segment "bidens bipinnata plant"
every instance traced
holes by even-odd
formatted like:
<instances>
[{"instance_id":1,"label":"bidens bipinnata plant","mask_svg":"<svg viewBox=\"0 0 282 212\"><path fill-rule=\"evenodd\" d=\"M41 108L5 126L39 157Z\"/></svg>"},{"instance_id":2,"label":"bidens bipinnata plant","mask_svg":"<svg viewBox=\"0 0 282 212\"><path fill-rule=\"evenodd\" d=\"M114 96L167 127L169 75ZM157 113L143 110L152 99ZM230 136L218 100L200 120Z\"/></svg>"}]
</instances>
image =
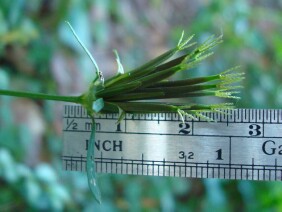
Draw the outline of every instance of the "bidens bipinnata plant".
<instances>
[{"instance_id":1,"label":"bidens bipinnata plant","mask_svg":"<svg viewBox=\"0 0 282 212\"><path fill-rule=\"evenodd\" d=\"M118 68L117 74L109 79L105 80L95 61L87 49L80 40L69 23L67 22L72 32L93 63L96 70L96 75L93 81L91 82L87 91L81 95L77 96L63 96L5 90L0 90L0 95L5 95L50 100L70 102L82 105L87 111L93 123L89 146L87 153L87 162L86 167L89 186L97 201L101 202L101 195L97 184L95 172L94 150L95 130L95 123L94 115L98 113L119 113L119 117L118 122L122 120L126 113L156 113L161 112L178 113L183 122L186 116L195 119L199 117L206 118L201 112L220 111L219 109L229 109L234 107L232 103L210 104L194 104L190 102L184 104L157 102L151 100L209 96L213 96L221 98L230 98L237 99L238 97L233 95L239 92L235 90L241 87L233 84L243 79L243 73L239 72L237 68L233 68L216 75L172 81L166 80L178 72L184 71L194 67L200 62L212 54L209 50L218 44L222 42L222 37L212 37L197 47L195 42L191 43L193 36L185 39L183 32L176 47L166 52L154 59L139 67L128 72L125 72L116 51L115 51ZM178 53L183 53L174 59L168 60Z\"/></svg>"}]
</instances>

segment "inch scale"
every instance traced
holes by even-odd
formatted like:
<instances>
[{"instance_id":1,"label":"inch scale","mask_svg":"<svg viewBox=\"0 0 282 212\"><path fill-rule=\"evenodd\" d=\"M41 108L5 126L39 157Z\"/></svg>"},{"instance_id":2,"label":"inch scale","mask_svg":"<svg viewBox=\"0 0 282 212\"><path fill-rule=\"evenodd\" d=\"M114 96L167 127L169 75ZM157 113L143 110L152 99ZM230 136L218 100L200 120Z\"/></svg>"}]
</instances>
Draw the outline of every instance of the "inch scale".
<instances>
[{"instance_id":1,"label":"inch scale","mask_svg":"<svg viewBox=\"0 0 282 212\"><path fill-rule=\"evenodd\" d=\"M220 113L205 113L206 116L213 118L216 122L209 122L187 118L183 124L178 114L173 113L141 114L127 114L124 120L117 124L118 114L105 114L96 116L95 164L97 173L104 173L161 176L202 178L236 179L251 180L282 181L282 110L268 109L238 109L227 111L228 115ZM64 109L63 126L63 138L64 146L62 158L64 170L85 171L86 165L86 155L91 127L91 121L88 117L86 112L81 106L73 105L66 105Z\"/></svg>"}]
</instances>

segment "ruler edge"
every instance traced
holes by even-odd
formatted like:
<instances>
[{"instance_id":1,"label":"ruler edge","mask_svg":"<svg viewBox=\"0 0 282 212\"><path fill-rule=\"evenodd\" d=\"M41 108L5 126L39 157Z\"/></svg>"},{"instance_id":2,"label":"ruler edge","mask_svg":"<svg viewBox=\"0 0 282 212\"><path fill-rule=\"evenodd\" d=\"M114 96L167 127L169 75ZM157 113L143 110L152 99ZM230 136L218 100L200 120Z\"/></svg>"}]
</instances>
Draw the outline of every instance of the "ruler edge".
<instances>
[{"instance_id":1,"label":"ruler edge","mask_svg":"<svg viewBox=\"0 0 282 212\"><path fill-rule=\"evenodd\" d=\"M221 112L203 112L202 114L212 119L217 122L240 123L273 123L282 124L282 109L267 109L245 108L240 108L236 109L226 109L218 110ZM178 113L152 113L144 114L138 113L134 114L126 113L125 120L129 120L156 121L156 120L163 121L182 121ZM70 104L65 104L64 107L63 118L82 118L91 119L87 114L86 109L80 105ZM95 117L97 119L113 119L117 120L120 114L117 113L107 113L103 114L96 114ZM185 116L184 119L185 122L207 122L207 120L203 120L203 118L198 118L198 120ZM237 117L234 116L237 115Z\"/></svg>"}]
</instances>

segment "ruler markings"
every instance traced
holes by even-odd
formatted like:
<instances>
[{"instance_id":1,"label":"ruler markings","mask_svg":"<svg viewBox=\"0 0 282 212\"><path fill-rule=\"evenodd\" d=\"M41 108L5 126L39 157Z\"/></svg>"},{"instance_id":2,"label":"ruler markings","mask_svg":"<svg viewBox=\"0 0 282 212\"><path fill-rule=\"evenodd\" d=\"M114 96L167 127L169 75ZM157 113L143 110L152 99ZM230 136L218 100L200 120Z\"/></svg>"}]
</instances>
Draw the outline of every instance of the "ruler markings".
<instances>
[{"instance_id":1,"label":"ruler markings","mask_svg":"<svg viewBox=\"0 0 282 212\"><path fill-rule=\"evenodd\" d=\"M232 160L231 156L232 148L231 142L232 143L231 137L229 137L229 176L231 176L231 166L232 161L231 158Z\"/></svg>"},{"instance_id":2,"label":"ruler markings","mask_svg":"<svg viewBox=\"0 0 282 212\"><path fill-rule=\"evenodd\" d=\"M282 110L260 109L240 109L228 111L224 114L206 113L218 121L209 123L202 120L193 120L186 117L184 125L177 114L166 114L162 113L152 114L141 114L127 115L117 128L116 121L119 114L103 114L96 117L97 138L95 145L100 148L101 156L95 158L97 172L105 173L166 176L205 178L240 179L263 180L282 180ZM85 171L86 157L85 141L89 138L91 126L86 111L79 106L67 105L64 111L64 150L62 158L64 170ZM183 151L183 159L177 154ZM218 160L223 157L223 161L216 161L216 151ZM184 134L179 134L180 129L184 130Z\"/></svg>"},{"instance_id":3,"label":"ruler markings","mask_svg":"<svg viewBox=\"0 0 282 212\"><path fill-rule=\"evenodd\" d=\"M278 167L281 171L282 169L282 165L258 165L254 163L249 165L245 164L222 163L221 164L208 162L201 162L203 163L197 162L186 162L186 166L184 162L169 161L165 160L165 166L174 166L185 167L185 166L189 167L190 166L195 167L201 165L205 166L205 168L208 163L210 166L215 168L218 165L226 167L231 166L234 168L242 166L243 167L249 167L250 170L254 169L255 170L260 170L259 166L263 168L268 167L270 171L271 170L278 170ZM142 159L128 159L121 157L120 159L116 158L107 158L95 157L96 163L102 163L105 161L110 161L113 163L121 163L121 160L124 164L129 163L133 163L138 165L142 165ZM86 157L78 156L62 156L62 160L65 162L81 162L86 163ZM143 164L146 165L156 164L161 165L164 163L164 160L156 161L158 160L147 160L143 159ZM73 166L73 164L68 163L67 166Z\"/></svg>"},{"instance_id":4,"label":"ruler markings","mask_svg":"<svg viewBox=\"0 0 282 212\"><path fill-rule=\"evenodd\" d=\"M276 114L279 112L279 120L275 114L275 116L270 117L267 115L269 111L262 110L262 111L259 112L266 112L263 116L264 116L264 120L262 117L255 116L257 120L250 120L249 115L245 115L247 116L243 118L242 117L238 117L238 112L241 113L238 109L237 116L234 120L234 118L232 114L228 115L228 121L226 117L225 119L221 118L223 120L218 120L211 116L211 118L212 118L217 121L223 123L262 123L273 124L282 123L282 115L281 110L277 111L276 110ZM143 118L143 119L135 117L131 118L127 117L123 120L146 121L168 121L166 122L175 121L179 121L181 122L183 120L173 118L172 116L168 116L164 119L160 116L157 118L153 117L150 113L150 118ZM77 116L71 115L71 111L63 116L64 119L72 118L81 119L89 119L89 117L87 116ZM119 117L114 114L113 116L109 117L105 117L98 116L94 119L96 120L115 120ZM202 122L206 123L206 121L201 119L193 121L197 122ZM185 121L190 122L192 121L192 119L187 119L186 117ZM173 116L177 115L178 114L173 114ZM259 116L261 114L258 112Z\"/></svg>"},{"instance_id":5,"label":"ruler markings","mask_svg":"<svg viewBox=\"0 0 282 212\"><path fill-rule=\"evenodd\" d=\"M262 137L265 137L265 122L263 118L262 123L262 129L263 127L262 132ZM263 109L262 112L264 114L262 114L264 117L265 112Z\"/></svg>"},{"instance_id":6,"label":"ruler markings","mask_svg":"<svg viewBox=\"0 0 282 212\"><path fill-rule=\"evenodd\" d=\"M174 174L169 176L180 176L176 174L176 170L180 168L194 168L197 170L200 168L207 168L207 164L209 164L208 167L213 170L212 172L214 173L214 169L218 169L219 171L224 168L225 169L231 167L232 171L241 170L241 179L244 179L243 173L245 169L247 174L246 173L245 179L255 178L254 171L259 171L263 170L263 179L259 178L256 180L265 180L265 174L267 170L270 174L272 172L276 173L275 175L268 174L268 180L273 180L277 179L277 171L278 170L281 172L282 166L274 165L259 165L253 164L249 165L241 164L225 164L207 163L209 162L203 163L193 163L181 164L181 162L169 161L162 161L154 161L144 160L146 165L153 165L153 167L158 166L158 174L160 174L159 168L160 166L169 167L173 167ZM122 162L122 164L132 164L132 173L134 173L134 165L139 166L142 164L141 160L122 159L102 158L96 158L96 166L107 161L113 166L114 165L115 167ZM71 161L72 163L77 161L81 163L81 159L77 158L76 160L73 156L70 156L70 159L66 159L65 155L63 159L64 162ZM73 167L73 165L66 163L67 170L70 170L69 166ZM223 178L229 179L233 178L230 173L229 176ZM115 172L111 171L113 173L118 173L119 169L115 169ZM83 162L86 163L86 158L82 158ZM194 177L199 177L196 171ZM207 171L206 176L209 177L209 172ZM138 167L136 170L138 176ZM127 172L123 174L129 174L127 170ZM252 174L248 174L250 170ZM272 175L274 179L270 179ZM279 178L281 179L281 173Z\"/></svg>"}]
</instances>

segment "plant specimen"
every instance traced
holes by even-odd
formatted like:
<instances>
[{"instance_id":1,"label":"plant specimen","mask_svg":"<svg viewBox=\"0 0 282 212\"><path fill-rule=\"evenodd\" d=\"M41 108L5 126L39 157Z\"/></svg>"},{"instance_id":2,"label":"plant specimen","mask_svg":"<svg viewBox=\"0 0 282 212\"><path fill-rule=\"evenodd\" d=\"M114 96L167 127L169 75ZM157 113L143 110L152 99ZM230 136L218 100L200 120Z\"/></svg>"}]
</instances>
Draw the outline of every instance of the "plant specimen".
<instances>
[{"instance_id":1,"label":"plant specimen","mask_svg":"<svg viewBox=\"0 0 282 212\"><path fill-rule=\"evenodd\" d=\"M94 65L96 72L94 79L90 84L86 92L78 96L63 96L7 90L0 90L0 95L5 95L38 99L61 101L76 103L82 105L86 110L93 123L92 128L89 146L87 153L87 161L86 168L89 186L96 199L101 202L101 195L96 180L94 153L95 131L95 114L100 113L119 113L119 117L118 122L122 120L126 113L156 113L160 112L173 113L178 113L184 123L185 116L196 119L200 117L208 119L201 112L221 111L219 109L234 108L233 103L208 104L194 104L190 102L185 104L157 102L152 100L163 99L169 99L206 96L213 96L221 98L240 98L235 95L240 86L233 84L240 81L244 78L242 73L236 67L215 75L172 81L167 80L176 73L187 70L194 67L200 62L211 55L210 49L222 42L222 37L211 37L202 44L197 46L195 42L191 43L193 36L185 39L183 32L176 47L169 50L156 58L137 68L125 73L116 50L115 52L118 68L117 74L109 79L105 80L94 59L78 37L69 23L67 22L71 30L81 46L86 52ZM183 53L179 56L170 60L171 57L179 53Z\"/></svg>"}]
</instances>

